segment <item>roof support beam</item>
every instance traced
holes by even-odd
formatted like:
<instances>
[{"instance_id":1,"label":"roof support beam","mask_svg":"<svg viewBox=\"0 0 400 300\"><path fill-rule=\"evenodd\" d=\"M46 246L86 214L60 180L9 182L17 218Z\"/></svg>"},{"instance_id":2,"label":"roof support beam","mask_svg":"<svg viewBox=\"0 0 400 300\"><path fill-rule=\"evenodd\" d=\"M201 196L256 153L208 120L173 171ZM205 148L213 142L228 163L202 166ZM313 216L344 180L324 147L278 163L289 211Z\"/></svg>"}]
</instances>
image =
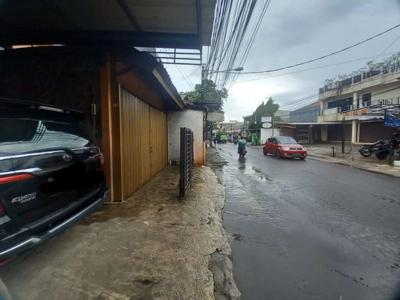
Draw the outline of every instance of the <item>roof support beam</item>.
<instances>
[{"instance_id":1,"label":"roof support beam","mask_svg":"<svg viewBox=\"0 0 400 300\"><path fill-rule=\"evenodd\" d=\"M149 32L115 31L82 31L31 31L27 32L11 31L4 33L0 32L0 45L35 44L49 44L92 45L94 44L102 46L125 45L140 47L178 48L191 49L200 49L201 47L198 34L174 33Z\"/></svg>"},{"instance_id":2,"label":"roof support beam","mask_svg":"<svg viewBox=\"0 0 400 300\"><path fill-rule=\"evenodd\" d=\"M136 17L133 14L126 3L125 0L117 0L118 3L121 8L124 12L127 17L134 28L135 30L139 31L143 31L143 30L140 25L137 21Z\"/></svg>"}]
</instances>

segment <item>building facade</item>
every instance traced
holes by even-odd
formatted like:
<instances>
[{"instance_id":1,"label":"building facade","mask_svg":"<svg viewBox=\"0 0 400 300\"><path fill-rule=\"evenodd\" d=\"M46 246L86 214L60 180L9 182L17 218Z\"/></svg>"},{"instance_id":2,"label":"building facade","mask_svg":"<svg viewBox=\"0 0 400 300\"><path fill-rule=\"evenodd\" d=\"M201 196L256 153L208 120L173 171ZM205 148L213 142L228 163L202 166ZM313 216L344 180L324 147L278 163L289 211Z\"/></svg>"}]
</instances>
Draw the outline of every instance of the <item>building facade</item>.
<instances>
[{"instance_id":1,"label":"building facade","mask_svg":"<svg viewBox=\"0 0 400 300\"><path fill-rule=\"evenodd\" d=\"M318 101L308 105L300 108L296 110L290 112L290 119L289 117L290 122L317 122L320 110L320 106Z\"/></svg>"},{"instance_id":2,"label":"building facade","mask_svg":"<svg viewBox=\"0 0 400 300\"><path fill-rule=\"evenodd\" d=\"M244 127L244 123L235 120L231 120L227 122L221 122L220 125L220 130L227 133L238 133L242 131Z\"/></svg>"},{"instance_id":3,"label":"building facade","mask_svg":"<svg viewBox=\"0 0 400 300\"><path fill-rule=\"evenodd\" d=\"M319 91L319 110L318 123L322 124L326 124L327 141L337 141L341 139L341 128L344 128L344 134L346 141L350 141L355 144L373 142L378 139L388 139L395 129L384 126L384 115L385 109L391 109L400 105L400 65L392 65L394 66L369 71L322 87Z\"/></svg>"},{"instance_id":4,"label":"building facade","mask_svg":"<svg viewBox=\"0 0 400 300\"><path fill-rule=\"evenodd\" d=\"M104 168L109 190L110 201L121 201L129 197L167 165L168 145L168 132L167 115L172 112L184 110L184 104L171 81L165 68L151 55L131 49L120 48L104 49L96 49L89 47L42 47L5 50L0 53L0 80L1 96L5 98L31 100L57 106L81 111L86 114L92 133L104 155Z\"/></svg>"},{"instance_id":5,"label":"building facade","mask_svg":"<svg viewBox=\"0 0 400 300\"><path fill-rule=\"evenodd\" d=\"M210 45L216 0L204 1L190 1L184 4L174 1L151 1L151 6L147 2L101 1L78 1L72 5L58 0L50 9L48 5L38 5L34 0L21 4L14 1L5 1L2 13L6 19L14 20L12 26L1 26L0 77L0 97L30 100L81 111L87 115L95 138L104 154L104 166L109 192L109 201L122 201L129 197L167 165L168 159L168 114L183 110L185 106L166 70L160 62L161 57L135 50L134 47L145 47L147 51L158 48L163 49L187 49L195 50L199 62L203 47ZM173 57L176 64L179 57Z\"/></svg>"},{"instance_id":6,"label":"building facade","mask_svg":"<svg viewBox=\"0 0 400 300\"><path fill-rule=\"evenodd\" d=\"M316 123L319 115L320 106L318 101L300 108L294 111L290 111L289 119L288 121L282 120L276 125L280 130L280 134L284 135L291 136L299 142L306 144L314 143L323 141L323 136L321 136L321 132L322 124Z\"/></svg>"},{"instance_id":7,"label":"building facade","mask_svg":"<svg viewBox=\"0 0 400 300\"><path fill-rule=\"evenodd\" d=\"M286 122L290 120L290 113L292 113L288 110L278 110L274 115L274 117L280 120L281 121Z\"/></svg>"}]
</instances>

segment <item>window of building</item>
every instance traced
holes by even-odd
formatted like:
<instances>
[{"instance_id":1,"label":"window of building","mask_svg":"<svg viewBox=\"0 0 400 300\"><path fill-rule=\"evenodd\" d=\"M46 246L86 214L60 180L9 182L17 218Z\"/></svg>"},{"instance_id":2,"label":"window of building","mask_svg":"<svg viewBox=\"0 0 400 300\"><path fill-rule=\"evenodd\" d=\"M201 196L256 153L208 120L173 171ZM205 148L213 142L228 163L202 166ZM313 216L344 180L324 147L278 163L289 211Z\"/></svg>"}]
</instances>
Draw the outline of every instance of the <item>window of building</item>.
<instances>
[{"instance_id":1,"label":"window of building","mask_svg":"<svg viewBox=\"0 0 400 300\"><path fill-rule=\"evenodd\" d=\"M367 94L363 94L362 97L362 106L365 107L370 106L371 104L371 93L365 93Z\"/></svg>"}]
</instances>

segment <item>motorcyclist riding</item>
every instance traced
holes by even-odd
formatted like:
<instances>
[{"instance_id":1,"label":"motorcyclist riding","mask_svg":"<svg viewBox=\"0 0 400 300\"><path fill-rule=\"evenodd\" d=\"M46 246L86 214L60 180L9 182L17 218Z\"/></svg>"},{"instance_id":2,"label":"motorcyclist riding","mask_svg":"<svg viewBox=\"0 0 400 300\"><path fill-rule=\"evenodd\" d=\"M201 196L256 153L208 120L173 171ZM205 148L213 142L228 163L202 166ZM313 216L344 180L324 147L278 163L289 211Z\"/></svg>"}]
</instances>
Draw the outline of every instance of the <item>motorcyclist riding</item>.
<instances>
[{"instance_id":1,"label":"motorcyclist riding","mask_svg":"<svg viewBox=\"0 0 400 300\"><path fill-rule=\"evenodd\" d=\"M246 147L246 140L244 139L240 136L239 138L238 145L238 150L239 158L244 158L244 156L245 156L247 152Z\"/></svg>"}]
</instances>

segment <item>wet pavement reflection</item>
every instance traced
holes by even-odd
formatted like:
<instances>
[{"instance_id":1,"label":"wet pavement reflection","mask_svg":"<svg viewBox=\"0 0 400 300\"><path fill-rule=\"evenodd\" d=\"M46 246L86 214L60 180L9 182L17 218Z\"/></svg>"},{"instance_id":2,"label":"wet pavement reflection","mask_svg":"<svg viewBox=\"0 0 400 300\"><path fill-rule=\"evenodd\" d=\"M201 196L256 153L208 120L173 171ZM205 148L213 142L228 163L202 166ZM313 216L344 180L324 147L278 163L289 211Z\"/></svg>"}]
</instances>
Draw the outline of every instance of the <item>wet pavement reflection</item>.
<instances>
[{"instance_id":1,"label":"wet pavement reflection","mask_svg":"<svg viewBox=\"0 0 400 300\"><path fill-rule=\"evenodd\" d=\"M225 186L226 202L224 213L224 224L227 230L233 234L232 246L235 276L243 299L363 299L392 299L400 281L400 190L399 179L309 159L305 161L289 160L282 160L262 155L262 149L249 148L247 157L239 160L233 144L218 146L219 153L228 163L217 170Z\"/></svg>"}]
</instances>

